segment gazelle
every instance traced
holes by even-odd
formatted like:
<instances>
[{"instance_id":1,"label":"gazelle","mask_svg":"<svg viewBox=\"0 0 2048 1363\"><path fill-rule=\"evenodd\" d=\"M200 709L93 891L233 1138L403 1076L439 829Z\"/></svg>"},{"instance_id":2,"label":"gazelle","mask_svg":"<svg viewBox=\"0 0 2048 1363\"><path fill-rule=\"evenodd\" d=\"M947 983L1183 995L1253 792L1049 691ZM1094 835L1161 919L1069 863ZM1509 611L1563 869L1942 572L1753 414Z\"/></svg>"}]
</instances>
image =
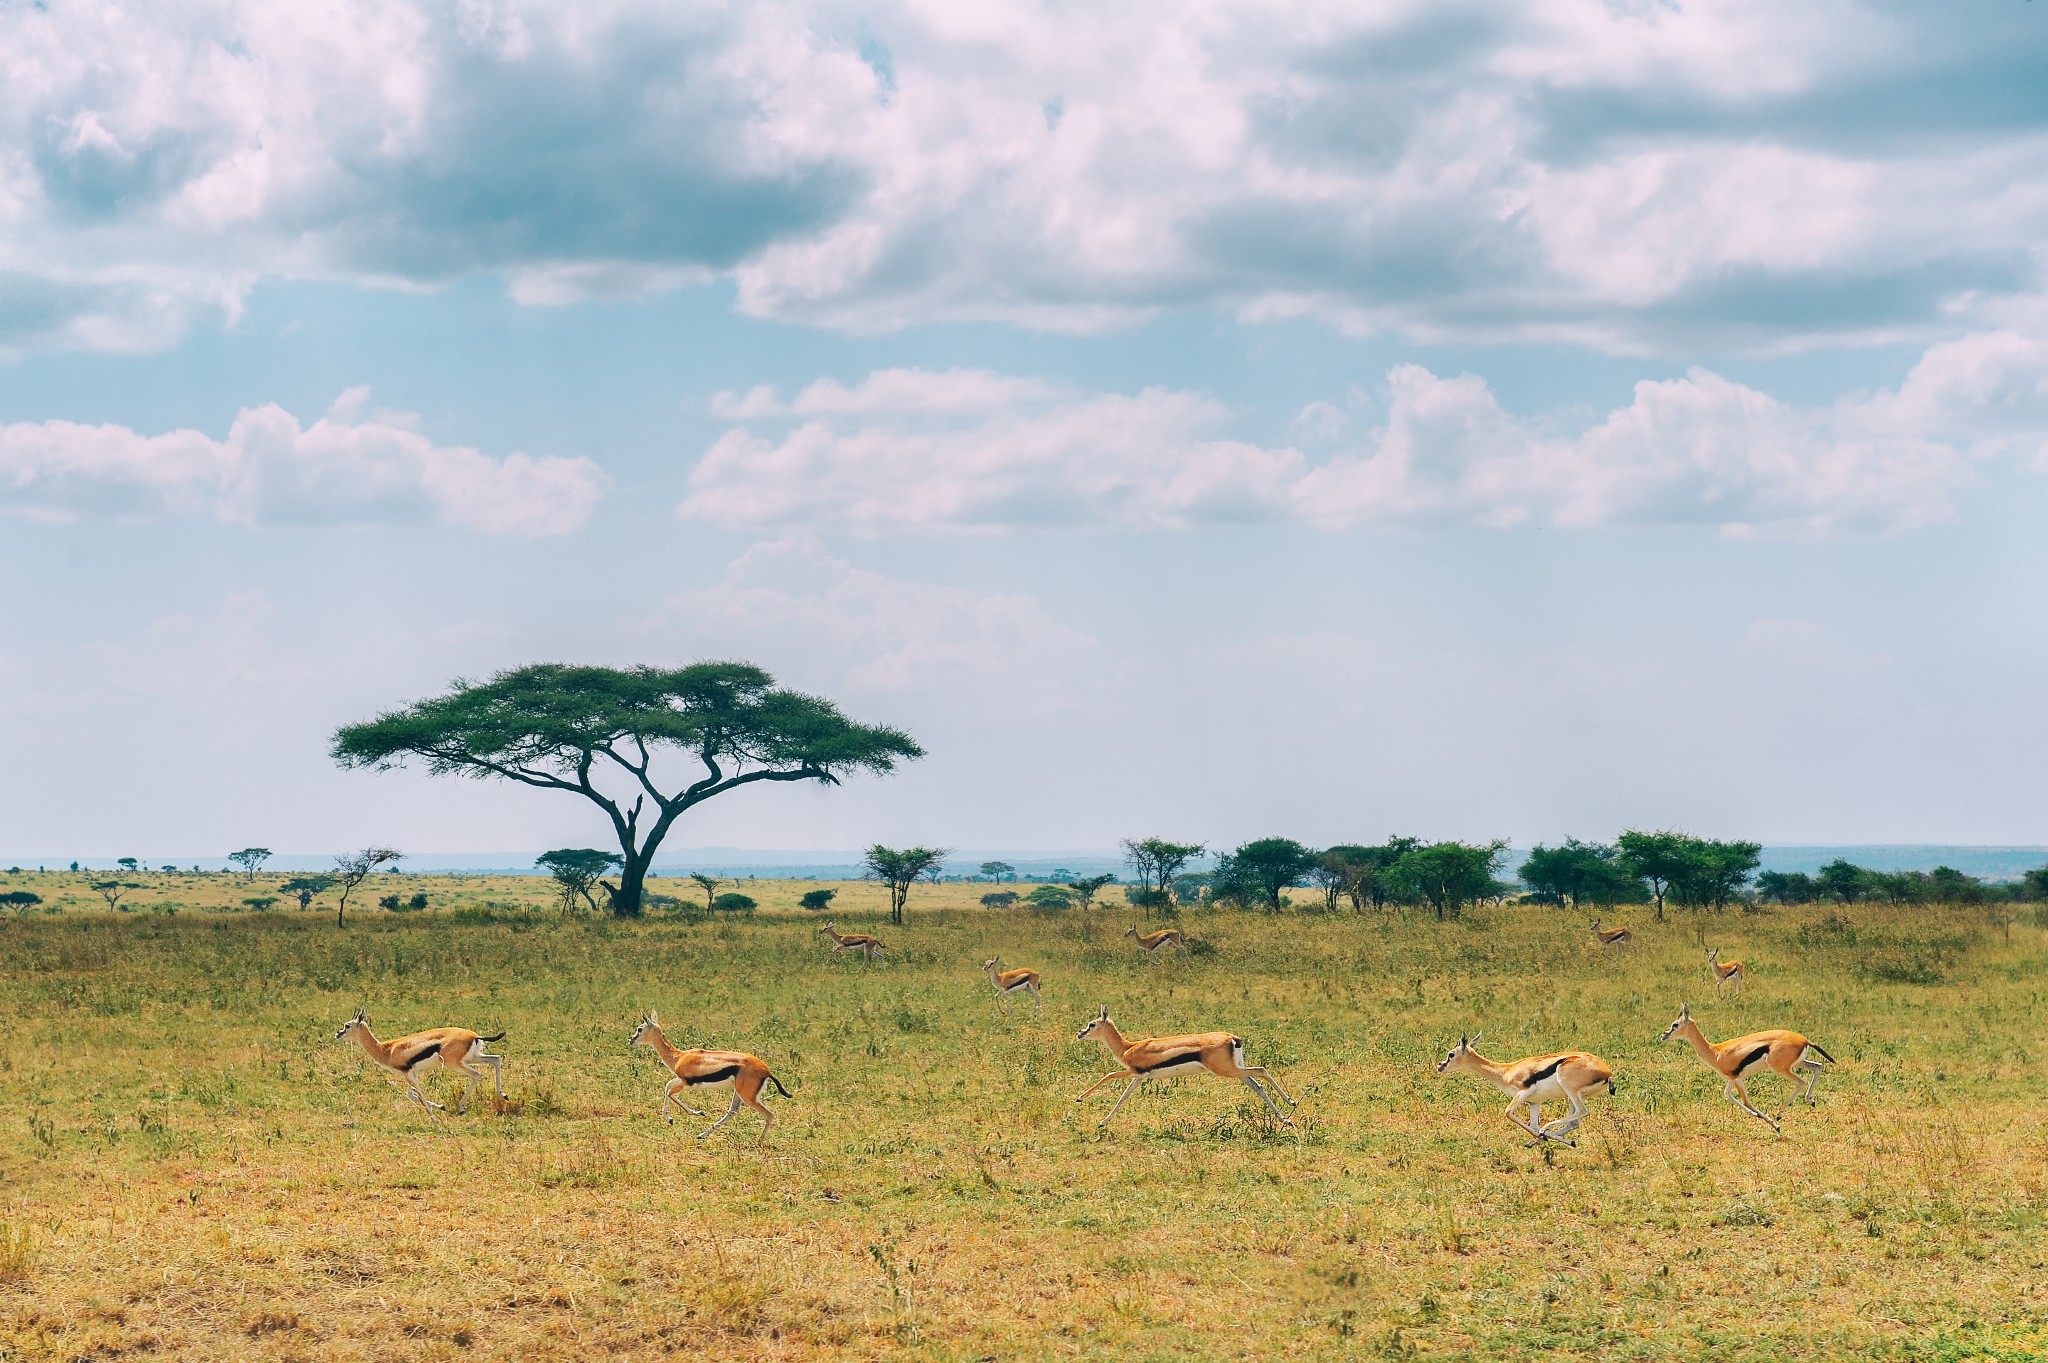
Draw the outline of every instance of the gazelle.
<instances>
[{"instance_id":1,"label":"gazelle","mask_svg":"<svg viewBox=\"0 0 2048 1363\"><path fill-rule=\"evenodd\" d=\"M1000 968L1000 956L984 961L982 968L989 976L998 998L1006 1009L1009 1005L1009 996L1019 990L1027 990L1033 998L1035 1014L1040 1007L1040 973L1034 970L1026 969L1004 970Z\"/></svg>"},{"instance_id":2,"label":"gazelle","mask_svg":"<svg viewBox=\"0 0 2048 1363\"><path fill-rule=\"evenodd\" d=\"M464 1110L484 1074L475 1064L489 1064L499 1099L508 1098L502 1084L502 1057L484 1052L484 1044L504 1039L504 1031L487 1037L462 1028L438 1028L380 1043L373 1035L365 1009L361 1009L334 1034L337 1042L353 1034L363 1050L395 1081L403 1084L409 1098L419 1103L433 1119L445 1106L428 1099L419 1087L419 1072L433 1063L467 1076L469 1080L457 1110Z\"/></svg>"},{"instance_id":3,"label":"gazelle","mask_svg":"<svg viewBox=\"0 0 2048 1363\"><path fill-rule=\"evenodd\" d=\"M1140 933L1136 925L1132 925L1123 936L1133 941L1148 954L1148 962L1156 962L1158 950L1167 945L1173 946L1177 952L1185 949L1180 929L1170 928L1151 933Z\"/></svg>"},{"instance_id":4,"label":"gazelle","mask_svg":"<svg viewBox=\"0 0 2048 1363\"><path fill-rule=\"evenodd\" d=\"M857 933L842 934L837 931L832 923L828 922L820 926L819 933L832 941L834 953L850 949L859 951L866 963L871 963L875 955L884 950L882 943L874 936Z\"/></svg>"},{"instance_id":5,"label":"gazelle","mask_svg":"<svg viewBox=\"0 0 2048 1363\"><path fill-rule=\"evenodd\" d=\"M1603 930L1596 919L1591 922L1592 933L1603 949L1632 944L1633 933L1625 927L1611 930Z\"/></svg>"},{"instance_id":6,"label":"gazelle","mask_svg":"<svg viewBox=\"0 0 2048 1363\"><path fill-rule=\"evenodd\" d=\"M1229 1033L1219 1032L1126 1041L1109 1017L1106 1007L1077 1034L1077 1040L1096 1039L1106 1046L1123 1068L1102 1077L1076 1097L1077 1104L1108 1082L1128 1077L1131 1082L1099 1126L1105 1128L1134 1090L1146 1079L1193 1073L1200 1068L1223 1078L1239 1079L1260 1096L1283 1124L1293 1125L1257 1080L1269 1085L1291 1107L1298 1106L1266 1068L1243 1066L1243 1040Z\"/></svg>"},{"instance_id":7,"label":"gazelle","mask_svg":"<svg viewBox=\"0 0 2048 1363\"><path fill-rule=\"evenodd\" d=\"M761 1135L764 1140L775 1122L774 1114L759 1100L764 1084L772 1084L785 1099L791 1096L762 1060L749 1053L733 1051L679 1050L666 1040L657 1012L645 1012L628 1044L651 1046L675 1076L665 1087L661 1111L666 1121L673 1125L670 1102L696 1117L707 1115L675 1097L678 1091L693 1088L730 1088L732 1095L727 1112L697 1137L703 1139L723 1126L744 1104L761 1113L765 1120Z\"/></svg>"},{"instance_id":8,"label":"gazelle","mask_svg":"<svg viewBox=\"0 0 2048 1363\"><path fill-rule=\"evenodd\" d=\"M1811 1107L1816 1102L1814 1090L1825 1064L1836 1063L1826 1051L1797 1032L1777 1028L1717 1043L1708 1042L1696 1021L1690 1017L1688 1004L1663 1034L1662 1041L1678 1036L1687 1041L1705 1062L1726 1080L1726 1096L1742 1110L1779 1130L1779 1122L1765 1114L1749 1100L1743 1076L1756 1076L1762 1067L1777 1072L1795 1086L1794 1097L1805 1097Z\"/></svg>"},{"instance_id":9,"label":"gazelle","mask_svg":"<svg viewBox=\"0 0 2048 1363\"><path fill-rule=\"evenodd\" d=\"M1737 959L1723 963L1719 959L1719 947L1707 950L1706 958L1715 979L1717 996L1725 985L1732 981L1740 997L1746 977L1745 964Z\"/></svg>"},{"instance_id":10,"label":"gazelle","mask_svg":"<svg viewBox=\"0 0 2048 1363\"><path fill-rule=\"evenodd\" d=\"M1577 1143L1567 1138L1589 1112L1586 1096L1604 1086L1611 1097L1614 1089L1612 1069L1604 1060L1589 1053L1573 1051L1540 1055L1509 1062L1496 1062L1481 1055L1475 1050L1480 1035L1465 1037L1436 1066L1437 1073L1467 1073L1483 1079L1512 1096L1503 1116L1532 1136L1525 1148L1549 1139L1574 1147ZM1566 1116L1546 1126L1540 1121L1543 1104L1561 1100L1570 1104ZM1517 1109L1526 1109L1526 1122L1516 1116Z\"/></svg>"}]
</instances>

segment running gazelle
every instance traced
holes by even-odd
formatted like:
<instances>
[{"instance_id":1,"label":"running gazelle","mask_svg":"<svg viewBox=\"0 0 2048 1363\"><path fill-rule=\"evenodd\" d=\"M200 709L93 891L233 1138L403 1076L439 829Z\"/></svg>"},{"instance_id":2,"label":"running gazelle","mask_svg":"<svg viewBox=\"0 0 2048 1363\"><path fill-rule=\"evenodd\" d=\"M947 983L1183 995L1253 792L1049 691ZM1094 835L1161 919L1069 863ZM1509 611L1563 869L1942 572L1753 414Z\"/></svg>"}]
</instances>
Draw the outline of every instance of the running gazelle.
<instances>
[{"instance_id":1,"label":"running gazelle","mask_svg":"<svg viewBox=\"0 0 2048 1363\"><path fill-rule=\"evenodd\" d=\"M1596 919L1591 922L1592 933L1603 949L1632 944L1633 933L1625 927L1611 930L1603 930Z\"/></svg>"},{"instance_id":2,"label":"running gazelle","mask_svg":"<svg viewBox=\"0 0 2048 1363\"><path fill-rule=\"evenodd\" d=\"M1000 956L984 961L982 968L989 975L997 997L1006 1009L1009 1005L1009 996L1019 990L1027 990L1033 998L1034 1014L1038 1011L1040 1004L1040 973L1029 969L1001 970Z\"/></svg>"},{"instance_id":3,"label":"running gazelle","mask_svg":"<svg viewBox=\"0 0 2048 1363\"><path fill-rule=\"evenodd\" d=\"M499 1099L508 1098L502 1084L502 1057L484 1052L484 1044L504 1039L504 1031L487 1037L462 1028L438 1028L412 1034L382 1043L373 1036L365 1009L361 1009L334 1034L337 1042L353 1034L364 1052L394 1080L405 1087L408 1098L419 1103L434 1120L445 1105L429 1100L419 1087L419 1071L435 1063L469 1078L457 1109L463 1111L484 1075L474 1064L489 1064Z\"/></svg>"},{"instance_id":4,"label":"running gazelle","mask_svg":"<svg viewBox=\"0 0 2048 1363\"><path fill-rule=\"evenodd\" d=\"M1550 1139L1573 1147L1577 1143L1566 1138L1583 1120L1589 1110L1585 1097L1604 1086L1610 1097L1614 1091L1612 1068L1597 1056L1583 1052L1550 1053L1509 1062L1495 1062L1475 1051L1479 1035L1462 1038L1436 1067L1438 1073L1462 1073L1481 1078L1512 1097L1503 1115L1513 1124L1532 1135L1525 1148ZM1561 1100L1570 1104L1566 1116L1546 1126L1540 1121L1543 1104ZM1526 1122L1516 1116L1517 1108L1527 1109Z\"/></svg>"},{"instance_id":5,"label":"running gazelle","mask_svg":"<svg viewBox=\"0 0 2048 1363\"><path fill-rule=\"evenodd\" d=\"M862 956L865 963L871 963L875 955L884 950L883 944L875 937L867 934L838 932L832 923L828 922L819 927L819 932L831 941L834 954L846 950L857 950Z\"/></svg>"},{"instance_id":6,"label":"running gazelle","mask_svg":"<svg viewBox=\"0 0 2048 1363\"><path fill-rule=\"evenodd\" d=\"M1715 979L1717 996L1726 984L1733 982L1739 997L1743 991L1746 971L1744 963L1738 960L1723 962L1719 959L1720 948L1707 949L1706 958Z\"/></svg>"},{"instance_id":7,"label":"running gazelle","mask_svg":"<svg viewBox=\"0 0 2048 1363\"><path fill-rule=\"evenodd\" d=\"M1158 950L1170 944L1177 952L1184 949L1183 935L1179 929L1169 928L1151 933L1140 933L1136 925L1132 925L1123 936L1133 941L1148 954L1148 962L1156 962Z\"/></svg>"},{"instance_id":8,"label":"running gazelle","mask_svg":"<svg viewBox=\"0 0 2048 1363\"><path fill-rule=\"evenodd\" d=\"M774 1114L759 1100L764 1084L772 1084L785 1099L791 1096L762 1060L747 1052L676 1049L665 1037L657 1012L645 1012L628 1045L650 1045L675 1077L665 1086L661 1110L664 1119L672 1125L671 1102L693 1116L707 1115L676 1097L677 1091L695 1088L729 1088L732 1095L727 1112L697 1137L703 1139L724 1125L744 1104L761 1113L765 1120L761 1135L764 1140L775 1122Z\"/></svg>"},{"instance_id":9,"label":"running gazelle","mask_svg":"<svg viewBox=\"0 0 2048 1363\"><path fill-rule=\"evenodd\" d=\"M1108 1082L1128 1077L1131 1082L1099 1125L1105 1128L1134 1090L1146 1079L1207 1071L1220 1077L1239 1079L1260 1096L1283 1124L1293 1125L1258 1081L1263 1081L1291 1107L1298 1106L1265 1067L1243 1065L1243 1039L1225 1032L1151 1038L1129 1043L1111 1021L1106 1006L1077 1034L1077 1040L1095 1039L1103 1043L1123 1068L1102 1077L1076 1097L1077 1104Z\"/></svg>"},{"instance_id":10,"label":"running gazelle","mask_svg":"<svg viewBox=\"0 0 2048 1363\"><path fill-rule=\"evenodd\" d=\"M1748 1097L1743 1076L1755 1077L1764 1067L1781 1075L1795 1086L1794 1098L1805 1097L1811 1106L1815 1104L1815 1087L1825 1064L1836 1063L1826 1051L1799 1033L1784 1029L1771 1029L1716 1044L1707 1040L1696 1021L1690 1018L1689 1005L1682 1005L1680 1014L1661 1036L1664 1041L1680 1036L1726 1083L1725 1096L1742 1110L1779 1130L1780 1122L1764 1114Z\"/></svg>"}]
</instances>

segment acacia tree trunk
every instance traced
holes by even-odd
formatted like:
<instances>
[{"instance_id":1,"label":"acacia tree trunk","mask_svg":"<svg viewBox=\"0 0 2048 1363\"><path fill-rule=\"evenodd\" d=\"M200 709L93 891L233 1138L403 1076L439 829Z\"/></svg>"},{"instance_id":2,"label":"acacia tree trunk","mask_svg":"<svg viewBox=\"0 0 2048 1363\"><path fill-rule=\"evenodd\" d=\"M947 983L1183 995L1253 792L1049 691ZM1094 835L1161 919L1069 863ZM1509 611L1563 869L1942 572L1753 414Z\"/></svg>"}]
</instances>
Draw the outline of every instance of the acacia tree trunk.
<instances>
[{"instance_id":1,"label":"acacia tree trunk","mask_svg":"<svg viewBox=\"0 0 2048 1363\"><path fill-rule=\"evenodd\" d=\"M621 918L637 918L641 916L645 876L652 849L642 849L638 854L628 849L621 868L619 883L615 890L607 884L610 893L612 914Z\"/></svg>"}]
</instances>

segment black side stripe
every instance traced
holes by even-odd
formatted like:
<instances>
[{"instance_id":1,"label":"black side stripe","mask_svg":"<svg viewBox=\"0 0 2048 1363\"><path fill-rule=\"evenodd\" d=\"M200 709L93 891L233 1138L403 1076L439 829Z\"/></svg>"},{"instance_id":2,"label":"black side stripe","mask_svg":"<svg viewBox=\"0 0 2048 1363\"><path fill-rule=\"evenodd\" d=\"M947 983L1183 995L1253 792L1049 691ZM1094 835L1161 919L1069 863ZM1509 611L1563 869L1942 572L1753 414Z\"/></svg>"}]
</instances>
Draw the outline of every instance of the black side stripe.
<instances>
[{"instance_id":1,"label":"black side stripe","mask_svg":"<svg viewBox=\"0 0 2048 1363\"><path fill-rule=\"evenodd\" d=\"M1156 1062L1148 1066L1131 1066L1140 1074L1150 1073L1165 1068L1189 1062L1199 1062L1200 1051L1188 1051L1179 1053Z\"/></svg>"},{"instance_id":2,"label":"black side stripe","mask_svg":"<svg viewBox=\"0 0 2048 1363\"><path fill-rule=\"evenodd\" d=\"M1763 1044L1752 1050L1739 1061L1736 1067L1736 1073L1739 1074L1767 1056L1771 1048L1769 1044Z\"/></svg>"},{"instance_id":3,"label":"black side stripe","mask_svg":"<svg viewBox=\"0 0 2048 1363\"><path fill-rule=\"evenodd\" d=\"M714 1083L732 1079L739 1071L739 1066L735 1064L702 1075L685 1077L686 1085L694 1085Z\"/></svg>"},{"instance_id":4,"label":"black side stripe","mask_svg":"<svg viewBox=\"0 0 2048 1363\"><path fill-rule=\"evenodd\" d=\"M1561 1057L1527 1078L1521 1086L1525 1089L1530 1088L1554 1075L1563 1063L1563 1058Z\"/></svg>"},{"instance_id":5,"label":"black side stripe","mask_svg":"<svg viewBox=\"0 0 2048 1363\"><path fill-rule=\"evenodd\" d=\"M409 1071L436 1056L441 1049L441 1043L435 1042L429 1044L403 1062L403 1068Z\"/></svg>"}]
</instances>

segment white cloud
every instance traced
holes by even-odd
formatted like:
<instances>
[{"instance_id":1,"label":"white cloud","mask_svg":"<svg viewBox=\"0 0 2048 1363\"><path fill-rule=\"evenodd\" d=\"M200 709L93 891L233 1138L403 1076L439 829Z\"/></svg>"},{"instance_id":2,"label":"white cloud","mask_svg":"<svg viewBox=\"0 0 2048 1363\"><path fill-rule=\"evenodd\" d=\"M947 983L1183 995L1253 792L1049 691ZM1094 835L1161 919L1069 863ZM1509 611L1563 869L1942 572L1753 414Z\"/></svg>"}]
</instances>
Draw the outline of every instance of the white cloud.
<instances>
[{"instance_id":1,"label":"white cloud","mask_svg":"<svg viewBox=\"0 0 2048 1363\"><path fill-rule=\"evenodd\" d=\"M436 445L401 416L362 417L366 390L352 390L309 427L275 404L242 410L222 440L189 429L149 437L124 426L51 421L0 426L0 509L51 519L209 515L228 524L441 523L497 534L559 535L584 525L607 480L589 459L513 455L497 460L469 448Z\"/></svg>"},{"instance_id":2,"label":"white cloud","mask_svg":"<svg viewBox=\"0 0 2048 1363\"><path fill-rule=\"evenodd\" d=\"M1756 347L1939 333L2041 289L2035 246L2048 229L2048 135L2009 112L2038 76L2027 15L1981 16L1968 26L1868 2L1617 5L1582 0L1518 7L1392 0L1138 9L908 0L854 9L832 0L732 7L476 0L453 6L349 0L316 12L244 0L145 5L76 0L15 15L0 63L0 346L147 349L275 276L431 285L479 272L499 274L520 301L550 305L729 277L746 312L865 330L960 318L1089 331L1194 303L1263 316L1309 311L1356 329L1396 329L1418 337L1538 337L1653 350L1699 335Z\"/></svg>"},{"instance_id":3,"label":"white cloud","mask_svg":"<svg viewBox=\"0 0 2048 1363\"><path fill-rule=\"evenodd\" d=\"M757 544L731 562L721 582L667 598L662 629L680 631L694 651L725 649L773 658L800 654L808 670L834 669L835 685L856 692L940 696L973 711L1034 712L1072 707L1103 693L1108 671L1100 641L1059 623L1032 596L1012 593L979 594L964 588L895 578L836 559L803 534Z\"/></svg>"},{"instance_id":4,"label":"white cloud","mask_svg":"<svg viewBox=\"0 0 2048 1363\"><path fill-rule=\"evenodd\" d=\"M1348 408L1312 403L1293 428L1333 451L1315 464L1294 447L1268 448L1225 436L1231 412L1200 394L1149 388L1134 396L1066 392L1000 376L888 371L816 405L821 412L774 436L743 425L720 436L692 471L680 516L741 529L803 524L877 535L937 530L983 532L1026 526L1177 526L1295 519L1333 532L1373 527L1701 524L1738 534L1881 535L1953 518L1957 493L1979 482L1984 461L2001 456L2048 466L2048 345L2016 332L1976 335L1931 348L1898 387L1816 408L1789 404L1705 369L1636 385L1632 401L1572 434L1504 410L1484 381L1401 364L1386 375L1380 425L1353 436ZM801 410L758 389L721 407L734 419L787 422ZM968 389L1012 402L996 411L941 399Z\"/></svg>"}]
</instances>

